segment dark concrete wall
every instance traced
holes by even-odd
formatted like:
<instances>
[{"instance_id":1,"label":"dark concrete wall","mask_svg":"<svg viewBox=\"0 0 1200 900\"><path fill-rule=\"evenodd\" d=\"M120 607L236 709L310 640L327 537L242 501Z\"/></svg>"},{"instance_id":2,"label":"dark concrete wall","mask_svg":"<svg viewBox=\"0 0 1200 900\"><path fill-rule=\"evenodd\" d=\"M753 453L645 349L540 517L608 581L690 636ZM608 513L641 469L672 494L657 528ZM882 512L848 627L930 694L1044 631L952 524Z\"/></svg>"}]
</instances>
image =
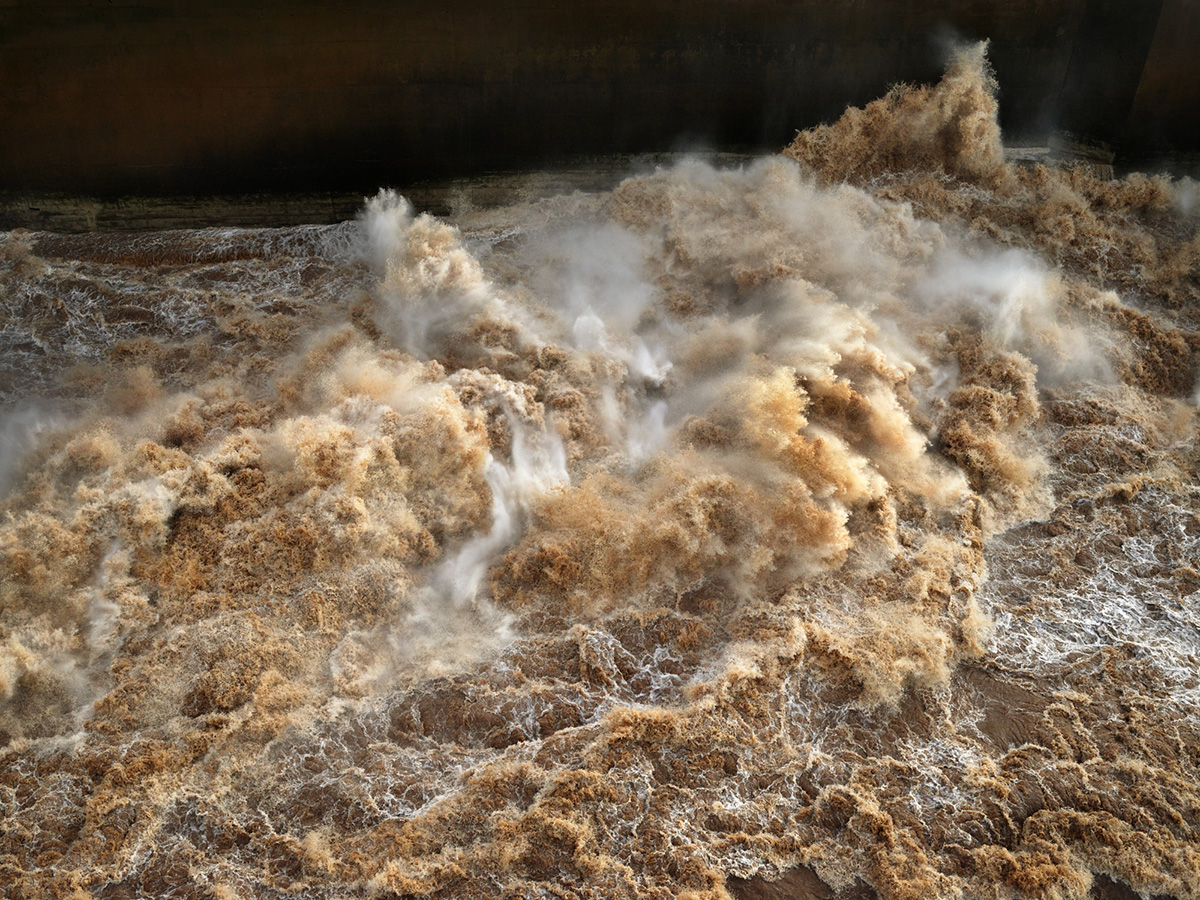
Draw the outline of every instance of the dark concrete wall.
<instances>
[{"instance_id":1,"label":"dark concrete wall","mask_svg":"<svg viewBox=\"0 0 1200 900\"><path fill-rule=\"evenodd\" d=\"M1056 128L1111 145L1118 145L1124 137L1128 119L1155 35L1164 0L1088 0L1072 45L1072 52L1065 79L1056 104Z\"/></svg>"},{"instance_id":2,"label":"dark concrete wall","mask_svg":"<svg viewBox=\"0 0 1200 900\"><path fill-rule=\"evenodd\" d=\"M1200 152L1200 3L1195 0L1164 0L1153 42L1141 77L1124 137L1131 147L1148 151L1160 150L1194 154Z\"/></svg>"},{"instance_id":3,"label":"dark concrete wall","mask_svg":"<svg viewBox=\"0 0 1200 900\"><path fill-rule=\"evenodd\" d=\"M1002 86L1002 123L1011 134L1049 132L1088 0L491 0L312 2L225 2L0 0L0 189L114 192L358 189L492 169L547 165L573 156L686 148L690 144L718 147L777 147L803 128L877 96L893 82L935 80L951 40L992 38L992 58ZM1196 99L1163 89L1137 94L1143 114L1153 120L1159 95L1185 107ZM1194 13L1192 0L1165 0L1173 5Z\"/></svg>"}]
</instances>

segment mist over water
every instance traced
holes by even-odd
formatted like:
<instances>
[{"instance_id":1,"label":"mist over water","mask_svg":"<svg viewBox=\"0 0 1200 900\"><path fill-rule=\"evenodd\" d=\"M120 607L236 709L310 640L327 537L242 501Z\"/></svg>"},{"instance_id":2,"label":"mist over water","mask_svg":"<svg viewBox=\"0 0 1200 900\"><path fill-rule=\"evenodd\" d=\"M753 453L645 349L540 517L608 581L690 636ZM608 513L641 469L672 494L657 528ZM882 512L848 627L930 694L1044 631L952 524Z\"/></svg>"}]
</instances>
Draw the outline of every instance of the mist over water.
<instances>
[{"instance_id":1,"label":"mist over water","mask_svg":"<svg viewBox=\"0 0 1200 900\"><path fill-rule=\"evenodd\" d=\"M1077 898L1107 877L1147 896L1200 897L1200 490L1196 395L1200 358L1200 252L1193 184L1135 175L1121 181L1005 162L983 47L958 52L938 86L903 89L799 137L780 155L724 170L693 160L587 193L433 218L383 190L353 223L274 230L215 229L135 235L0 234L0 489L0 885L17 897L729 897L804 866L840 895L892 898Z\"/></svg>"}]
</instances>

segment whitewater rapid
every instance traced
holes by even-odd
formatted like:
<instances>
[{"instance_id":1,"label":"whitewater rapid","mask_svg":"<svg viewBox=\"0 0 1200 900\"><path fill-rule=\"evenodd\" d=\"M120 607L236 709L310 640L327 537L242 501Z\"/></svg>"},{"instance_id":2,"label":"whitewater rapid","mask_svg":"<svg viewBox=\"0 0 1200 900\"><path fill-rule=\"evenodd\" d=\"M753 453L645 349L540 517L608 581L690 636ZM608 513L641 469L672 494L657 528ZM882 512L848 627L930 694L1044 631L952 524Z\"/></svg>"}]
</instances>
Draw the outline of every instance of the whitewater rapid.
<instances>
[{"instance_id":1,"label":"whitewater rapid","mask_svg":"<svg viewBox=\"0 0 1200 900\"><path fill-rule=\"evenodd\" d=\"M433 218L385 189L342 225L69 236L19 231L0 234L0 489L0 885L13 897L750 897L766 882L805 868L838 896L1076 898L1106 878L1146 895L1200 897L1200 452L1197 448L1200 268L1194 183L1006 163L983 47L958 52L939 86L900 89L833 124L801 133L784 154L722 169L694 159L625 179L618 187Z\"/></svg>"}]
</instances>

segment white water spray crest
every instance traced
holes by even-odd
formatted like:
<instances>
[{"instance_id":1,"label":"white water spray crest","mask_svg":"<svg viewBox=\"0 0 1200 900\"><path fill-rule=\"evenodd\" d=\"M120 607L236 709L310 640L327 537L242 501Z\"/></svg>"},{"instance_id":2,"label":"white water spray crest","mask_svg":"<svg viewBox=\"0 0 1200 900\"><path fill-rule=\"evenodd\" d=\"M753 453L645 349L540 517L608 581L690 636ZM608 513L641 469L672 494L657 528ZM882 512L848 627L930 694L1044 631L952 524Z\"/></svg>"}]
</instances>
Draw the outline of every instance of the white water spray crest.
<instances>
[{"instance_id":1,"label":"white water spray crest","mask_svg":"<svg viewBox=\"0 0 1200 900\"><path fill-rule=\"evenodd\" d=\"M360 234L360 254L380 278L386 277L389 259L401 242L403 234L412 223L413 215L412 207L407 199L390 189L381 189L375 197L367 199L358 219Z\"/></svg>"},{"instance_id":2,"label":"white water spray crest","mask_svg":"<svg viewBox=\"0 0 1200 900\"><path fill-rule=\"evenodd\" d=\"M490 566L523 534L535 504L549 492L563 488L569 483L565 447L550 423L544 431L534 432L509 412L506 417L512 434L511 460L506 465L488 452L483 469L492 496L490 530L472 537L433 568L425 587L414 592L411 610L399 630L392 634L390 642L403 657L416 653L425 658L427 671L450 671L461 664L501 649L517 638L513 630L514 616L493 606L484 585Z\"/></svg>"},{"instance_id":3,"label":"white water spray crest","mask_svg":"<svg viewBox=\"0 0 1200 900\"><path fill-rule=\"evenodd\" d=\"M6 495L15 482L25 455L49 434L67 425L67 418L55 412L29 405L0 409L0 497Z\"/></svg>"},{"instance_id":4,"label":"white water spray crest","mask_svg":"<svg viewBox=\"0 0 1200 900\"><path fill-rule=\"evenodd\" d=\"M1176 210L1184 216L1193 217L1200 215L1200 181L1190 177L1183 177L1171 183L1172 197Z\"/></svg>"},{"instance_id":5,"label":"white water spray crest","mask_svg":"<svg viewBox=\"0 0 1200 900\"><path fill-rule=\"evenodd\" d=\"M507 322L517 313L484 275L478 259L466 248L458 229L424 212L414 217L409 202L390 191L381 191L362 216L363 254L379 278L377 293L380 303L375 317L380 327L396 344L419 358L437 357L455 344L470 345L469 333L476 324Z\"/></svg>"},{"instance_id":6,"label":"white water spray crest","mask_svg":"<svg viewBox=\"0 0 1200 900\"><path fill-rule=\"evenodd\" d=\"M917 282L912 294L927 314L940 321L959 321L976 327L999 347L1020 352L1036 363L1042 380L1112 381L1113 372L1105 356L1106 348L1096 333L1070 321L1061 302L1064 289L1060 277L1032 255L1022 250L1000 250L964 246L951 246L938 254L931 267Z\"/></svg>"},{"instance_id":7,"label":"white water spray crest","mask_svg":"<svg viewBox=\"0 0 1200 900\"><path fill-rule=\"evenodd\" d=\"M569 482L565 451L561 439L550 428L539 434L529 434L514 417L508 416L513 435L511 461L507 466L488 453L484 474L492 493L492 524L490 530L471 539L458 551L439 565L431 579L431 584L439 596L453 608L460 609L476 605L481 599L480 590L489 565L523 532L534 504L549 491L563 487Z\"/></svg>"},{"instance_id":8,"label":"white water spray crest","mask_svg":"<svg viewBox=\"0 0 1200 900\"><path fill-rule=\"evenodd\" d=\"M666 421L669 406L665 400L655 400L647 405L642 416L628 425L627 434L627 451L630 467L635 468L648 460L665 447L669 438L669 431Z\"/></svg>"},{"instance_id":9,"label":"white water spray crest","mask_svg":"<svg viewBox=\"0 0 1200 900\"><path fill-rule=\"evenodd\" d=\"M645 389L661 389L673 368L669 346L671 327L646 319L660 293L647 279L645 271L647 250L644 239L624 228L609 224L568 227L537 238L527 251L542 279L541 291L558 302L565 324L569 324L571 343L578 349L618 363L627 373L624 384L601 383L601 414L611 441L624 448L630 468L639 466L666 445L668 402L661 397L645 397Z\"/></svg>"}]
</instances>

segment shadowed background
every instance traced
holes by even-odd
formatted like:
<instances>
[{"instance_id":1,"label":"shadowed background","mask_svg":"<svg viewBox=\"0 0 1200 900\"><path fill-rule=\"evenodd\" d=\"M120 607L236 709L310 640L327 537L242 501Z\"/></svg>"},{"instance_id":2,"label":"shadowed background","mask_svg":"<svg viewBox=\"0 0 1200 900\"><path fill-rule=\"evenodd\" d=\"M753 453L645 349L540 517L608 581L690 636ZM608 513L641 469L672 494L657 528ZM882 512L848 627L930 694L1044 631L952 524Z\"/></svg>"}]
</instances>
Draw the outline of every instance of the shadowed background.
<instances>
[{"instance_id":1,"label":"shadowed background","mask_svg":"<svg viewBox=\"0 0 1200 900\"><path fill-rule=\"evenodd\" d=\"M1055 128L1113 146L1126 155L1195 151L1199 145L1200 5L1186 0L1047 0L823 2L788 0L486 3L478 1L325 3L33 2L0 1L0 192L85 192L94 195L320 190L372 191L380 184L550 166L585 157L697 148L777 150L801 128L837 117L848 104L863 104L897 81L935 81L952 42L988 38L1001 90L1002 124L1009 139L1041 140Z\"/></svg>"}]
</instances>

